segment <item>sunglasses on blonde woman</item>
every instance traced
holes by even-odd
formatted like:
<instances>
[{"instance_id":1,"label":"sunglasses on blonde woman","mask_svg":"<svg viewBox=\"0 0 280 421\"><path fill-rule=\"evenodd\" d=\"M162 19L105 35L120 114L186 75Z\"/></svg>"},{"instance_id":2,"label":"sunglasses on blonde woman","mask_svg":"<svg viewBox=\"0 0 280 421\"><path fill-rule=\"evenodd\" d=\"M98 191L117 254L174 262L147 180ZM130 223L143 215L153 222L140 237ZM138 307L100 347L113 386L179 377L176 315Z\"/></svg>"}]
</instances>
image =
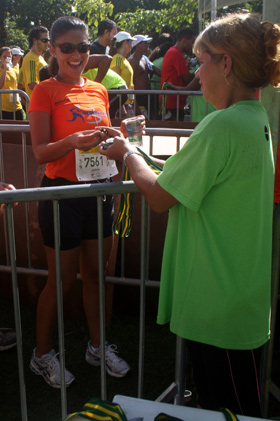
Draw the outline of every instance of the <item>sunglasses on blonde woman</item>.
<instances>
[{"instance_id":1,"label":"sunglasses on blonde woman","mask_svg":"<svg viewBox=\"0 0 280 421\"><path fill-rule=\"evenodd\" d=\"M88 43L84 43L74 44L66 42L65 43L57 44L53 44L54 46L59 48L62 53L66 54L70 54L74 52L76 50L80 53L86 53L88 52L90 48L90 44Z\"/></svg>"}]
</instances>

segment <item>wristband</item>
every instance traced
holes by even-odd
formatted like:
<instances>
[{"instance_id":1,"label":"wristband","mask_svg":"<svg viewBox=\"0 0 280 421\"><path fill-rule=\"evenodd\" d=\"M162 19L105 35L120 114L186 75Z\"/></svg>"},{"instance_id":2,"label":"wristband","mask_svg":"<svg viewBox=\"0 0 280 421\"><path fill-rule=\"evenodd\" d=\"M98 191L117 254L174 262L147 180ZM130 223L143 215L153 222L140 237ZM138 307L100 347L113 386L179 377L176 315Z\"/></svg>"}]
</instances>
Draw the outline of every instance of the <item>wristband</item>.
<instances>
[{"instance_id":1,"label":"wristband","mask_svg":"<svg viewBox=\"0 0 280 421\"><path fill-rule=\"evenodd\" d=\"M132 149L128 151L123 155L123 162L126 163L126 161L127 157L131 155L132 154L139 154L137 151L137 150Z\"/></svg>"}]
</instances>

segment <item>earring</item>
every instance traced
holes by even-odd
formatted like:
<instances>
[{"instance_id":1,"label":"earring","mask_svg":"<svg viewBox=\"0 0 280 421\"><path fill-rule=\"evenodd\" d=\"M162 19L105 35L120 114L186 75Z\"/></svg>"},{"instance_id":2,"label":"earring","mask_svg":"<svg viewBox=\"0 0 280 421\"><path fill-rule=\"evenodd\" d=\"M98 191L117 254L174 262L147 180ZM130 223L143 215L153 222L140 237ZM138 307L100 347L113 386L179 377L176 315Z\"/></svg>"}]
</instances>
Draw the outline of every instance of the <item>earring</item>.
<instances>
[{"instance_id":1,"label":"earring","mask_svg":"<svg viewBox=\"0 0 280 421\"><path fill-rule=\"evenodd\" d=\"M234 88L229 82L227 79L227 77L228 76L224 75L224 79L226 83L230 88Z\"/></svg>"}]
</instances>

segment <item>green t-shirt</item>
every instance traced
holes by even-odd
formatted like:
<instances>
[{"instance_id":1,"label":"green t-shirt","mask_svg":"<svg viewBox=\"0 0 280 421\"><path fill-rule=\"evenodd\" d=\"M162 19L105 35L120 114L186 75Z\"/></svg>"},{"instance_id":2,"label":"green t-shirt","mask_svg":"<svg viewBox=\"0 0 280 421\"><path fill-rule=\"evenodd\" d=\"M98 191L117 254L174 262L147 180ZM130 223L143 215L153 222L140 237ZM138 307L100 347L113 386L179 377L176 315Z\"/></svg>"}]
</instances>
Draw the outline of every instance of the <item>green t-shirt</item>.
<instances>
[{"instance_id":1,"label":"green t-shirt","mask_svg":"<svg viewBox=\"0 0 280 421\"><path fill-rule=\"evenodd\" d=\"M107 90L110 89L114 89L119 88L126 85L125 81L115 72L109 69L108 70L106 74L102 80L101 83ZM98 72L98 68L93 68L95 69L90 69L82 75L89 79L94 81L96 77Z\"/></svg>"},{"instance_id":2,"label":"green t-shirt","mask_svg":"<svg viewBox=\"0 0 280 421\"><path fill-rule=\"evenodd\" d=\"M188 102L190 106L191 104L191 111L192 121L195 122L199 122L207 115L216 110L216 107L215 107L211 104L205 101L205 100L202 95L192 95L188 97Z\"/></svg>"},{"instance_id":3,"label":"green t-shirt","mask_svg":"<svg viewBox=\"0 0 280 421\"><path fill-rule=\"evenodd\" d=\"M181 150L166 161L163 171L158 177L159 185L178 200L179 204L170 209L163 259L158 316L158 324L170 323L171 331L184 338L228 349L251 349L259 347L269 339L270 325L270 296L274 168L270 134L267 113L259 101L242 101L226 109L213 112L204 118Z\"/></svg>"},{"instance_id":4,"label":"green t-shirt","mask_svg":"<svg viewBox=\"0 0 280 421\"><path fill-rule=\"evenodd\" d=\"M154 73L151 80L151 90L160 90L160 85L161 77L157 75ZM161 57L154 60L153 63L157 68L161 70L164 57Z\"/></svg>"}]
</instances>

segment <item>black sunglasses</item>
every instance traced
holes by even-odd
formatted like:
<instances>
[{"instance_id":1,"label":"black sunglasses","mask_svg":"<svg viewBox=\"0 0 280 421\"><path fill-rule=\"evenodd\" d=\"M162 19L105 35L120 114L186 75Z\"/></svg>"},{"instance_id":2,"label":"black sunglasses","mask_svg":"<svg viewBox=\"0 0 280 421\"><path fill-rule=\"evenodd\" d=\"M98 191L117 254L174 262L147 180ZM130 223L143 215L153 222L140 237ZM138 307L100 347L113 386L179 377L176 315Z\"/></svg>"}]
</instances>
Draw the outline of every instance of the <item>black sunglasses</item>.
<instances>
[{"instance_id":1,"label":"black sunglasses","mask_svg":"<svg viewBox=\"0 0 280 421\"><path fill-rule=\"evenodd\" d=\"M44 43L46 43L50 41L50 39L48 38L39 38L40 41Z\"/></svg>"},{"instance_id":2,"label":"black sunglasses","mask_svg":"<svg viewBox=\"0 0 280 421\"><path fill-rule=\"evenodd\" d=\"M60 51L65 54L70 54L77 50L78 52L83 54L88 52L90 48L90 44L88 43L84 43L74 44L66 42L65 43L57 44L52 44L56 47L59 47Z\"/></svg>"}]
</instances>

